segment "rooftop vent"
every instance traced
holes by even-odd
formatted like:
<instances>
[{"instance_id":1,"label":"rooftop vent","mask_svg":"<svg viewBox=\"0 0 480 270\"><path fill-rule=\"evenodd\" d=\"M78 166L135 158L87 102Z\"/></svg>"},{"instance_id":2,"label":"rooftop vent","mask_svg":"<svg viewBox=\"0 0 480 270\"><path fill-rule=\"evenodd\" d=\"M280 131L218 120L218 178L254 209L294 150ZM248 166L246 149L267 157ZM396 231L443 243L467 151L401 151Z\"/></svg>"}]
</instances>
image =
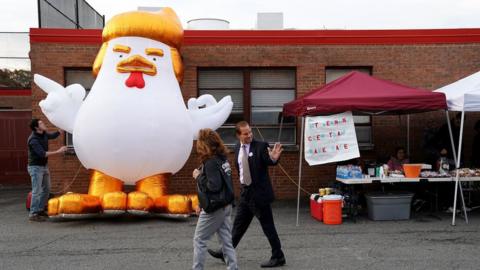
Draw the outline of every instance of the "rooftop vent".
<instances>
[{"instance_id":1,"label":"rooftop vent","mask_svg":"<svg viewBox=\"0 0 480 270\"><path fill-rule=\"evenodd\" d=\"M138 6L137 10L139 11L143 11L156 12L162 9L164 7L160 7L144 6Z\"/></svg>"},{"instance_id":2,"label":"rooftop vent","mask_svg":"<svg viewBox=\"0 0 480 270\"><path fill-rule=\"evenodd\" d=\"M193 19L188 21L187 24L187 29L192 30L228 30L229 28L229 21L223 20L224 19L210 18L201 18L197 19Z\"/></svg>"},{"instance_id":3,"label":"rooftop vent","mask_svg":"<svg viewBox=\"0 0 480 270\"><path fill-rule=\"evenodd\" d=\"M261 30L279 30L283 29L283 13L281 12L269 12L267 13L257 13L257 16L256 29Z\"/></svg>"}]
</instances>

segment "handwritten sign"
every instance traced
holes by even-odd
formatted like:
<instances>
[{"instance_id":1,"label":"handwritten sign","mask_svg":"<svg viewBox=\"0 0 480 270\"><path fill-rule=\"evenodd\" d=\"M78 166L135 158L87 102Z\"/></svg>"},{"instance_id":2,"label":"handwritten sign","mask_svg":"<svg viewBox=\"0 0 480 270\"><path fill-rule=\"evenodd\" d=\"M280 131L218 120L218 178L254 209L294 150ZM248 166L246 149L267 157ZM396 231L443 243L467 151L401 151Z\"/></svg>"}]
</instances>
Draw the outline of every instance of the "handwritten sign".
<instances>
[{"instance_id":1,"label":"handwritten sign","mask_svg":"<svg viewBox=\"0 0 480 270\"><path fill-rule=\"evenodd\" d=\"M343 113L327 116L306 117L305 130L305 158L309 165L316 165L356 158L360 156L352 114L350 111Z\"/></svg>"}]
</instances>

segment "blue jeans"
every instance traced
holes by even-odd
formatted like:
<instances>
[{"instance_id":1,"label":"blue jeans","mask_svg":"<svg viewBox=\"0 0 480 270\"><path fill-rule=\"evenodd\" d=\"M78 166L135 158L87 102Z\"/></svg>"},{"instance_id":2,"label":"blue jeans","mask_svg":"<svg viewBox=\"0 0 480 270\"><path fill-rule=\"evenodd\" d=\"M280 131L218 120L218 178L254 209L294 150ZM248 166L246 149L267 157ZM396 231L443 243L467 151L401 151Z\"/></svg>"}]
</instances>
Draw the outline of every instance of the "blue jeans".
<instances>
[{"instance_id":1,"label":"blue jeans","mask_svg":"<svg viewBox=\"0 0 480 270\"><path fill-rule=\"evenodd\" d=\"M27 170L31 177L32 187L32 192L30 210L30 217L35 213L40 212L46 210L46 205L49 197L50 189L50 173L47 166L28 166Z\"/></svg>"}]
</instances>

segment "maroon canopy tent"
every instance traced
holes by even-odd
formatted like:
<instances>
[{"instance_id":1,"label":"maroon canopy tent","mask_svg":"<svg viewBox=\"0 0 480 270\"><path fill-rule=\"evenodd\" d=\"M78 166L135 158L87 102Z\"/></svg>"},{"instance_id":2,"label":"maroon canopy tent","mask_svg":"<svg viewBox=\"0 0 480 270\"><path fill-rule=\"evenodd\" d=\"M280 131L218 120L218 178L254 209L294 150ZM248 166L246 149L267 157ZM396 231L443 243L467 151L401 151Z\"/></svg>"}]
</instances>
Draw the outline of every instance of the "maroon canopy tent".
<instances>
[{"instance_id":1,"label":"maroon canopy tent","mask_svg":"<svg viewBox=\"0 0 480 270\"><path fill-rule=\"evenodd\" d=\"M283 105L283 116L302 116L301 137L299 164L299 176L297 204L297 225L298 227L301 178L302 172L302 159L304 132L304 116L326 115L351 111L357 114L405 114L447 109L446 97L443 93L409 87L388 81L375 78L361 72L353 71L331 82L320 88L314 90L300 98ZM407 125L407 134L409 129Z\"/></svg>"},{"instance_id":2,"label":"maroon canopy tent","mask_svg":"<svg viewBox=\"0 0 480 270\"><path fill-rule=\"evenodd\" d=\"M414 88L375 78L361 72L353 71L338 79L329 83L322 87L314 90L300 98L283 105L283 116L305 116L322 115L338 113L349 111L360 113L380 113L397 114L412 113L430 111L443 109L447 110L446 98L443 93Z\"/></svg>"}]
</instances>

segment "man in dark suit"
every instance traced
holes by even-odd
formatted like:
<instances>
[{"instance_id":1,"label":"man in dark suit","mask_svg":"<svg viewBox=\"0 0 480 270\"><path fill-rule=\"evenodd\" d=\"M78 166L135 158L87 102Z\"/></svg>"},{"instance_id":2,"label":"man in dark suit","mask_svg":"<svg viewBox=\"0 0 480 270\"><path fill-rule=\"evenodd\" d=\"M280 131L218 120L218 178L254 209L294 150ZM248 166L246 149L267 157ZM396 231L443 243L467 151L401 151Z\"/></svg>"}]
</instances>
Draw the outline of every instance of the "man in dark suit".
<instances>
[{"instance_id":1,"label":"man in dark suit","mask_svg":"<svg viewBox=\"0 0 480 270\"><path fill-rule=\"evenodd\" d=\"M261 264L261 267L275 267L285 265L286 261L274 223L271 206L274 199L274 195L272 186L268 172L268 166L276 165L283 150L281 144L277 143L272 150L268 147L268 143L254 140L250 126L246 121L242 121L236 124L236 135L239 141L235 148L235 161L239 176L241 185L241 193L232 232L232 243L235 248L247 230L254 216L259 220L263 231L269 241L272 251L272 256L269 260ZM215 258L223 259L223 254L221 250L213 250L209 249L208 252Z\"/></svg>"}]
</instances>

